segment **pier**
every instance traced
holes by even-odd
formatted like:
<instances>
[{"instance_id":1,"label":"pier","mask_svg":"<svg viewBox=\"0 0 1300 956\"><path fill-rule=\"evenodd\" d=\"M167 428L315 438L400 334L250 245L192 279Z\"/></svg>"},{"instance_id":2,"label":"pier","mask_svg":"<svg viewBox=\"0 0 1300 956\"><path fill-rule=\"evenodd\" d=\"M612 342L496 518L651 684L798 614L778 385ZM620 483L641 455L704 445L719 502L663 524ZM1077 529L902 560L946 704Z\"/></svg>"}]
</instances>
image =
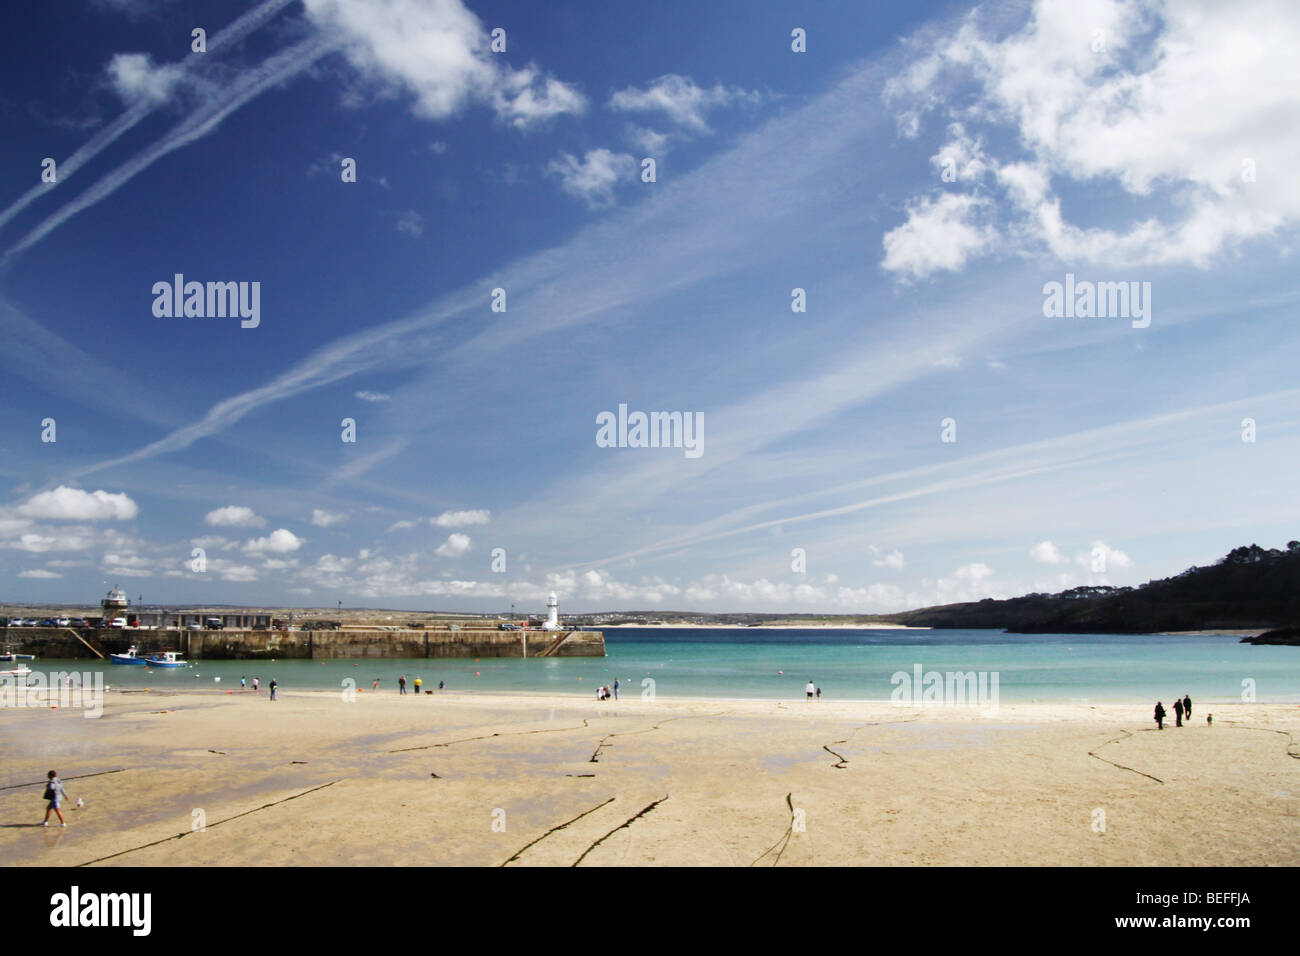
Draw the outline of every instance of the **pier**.
<instances>
[{"instance_id":1,"label":"pier","mask_svg":"<svg viewBox=\"0 0 1300 956\"><path fill-rule=\"evenodd\" d=\"M602 657L606 655L603 631L529 629L509 630L458 625L423 629L366 627L322 630L250 629L199 630L134 628L120 629L8 628L6 638L17 652L50 659L92 659L112 653L123 653L133 644L142 655L173 649L189 660L286 659L383 659L541 657Z\"/></svg>"}]
</instances>

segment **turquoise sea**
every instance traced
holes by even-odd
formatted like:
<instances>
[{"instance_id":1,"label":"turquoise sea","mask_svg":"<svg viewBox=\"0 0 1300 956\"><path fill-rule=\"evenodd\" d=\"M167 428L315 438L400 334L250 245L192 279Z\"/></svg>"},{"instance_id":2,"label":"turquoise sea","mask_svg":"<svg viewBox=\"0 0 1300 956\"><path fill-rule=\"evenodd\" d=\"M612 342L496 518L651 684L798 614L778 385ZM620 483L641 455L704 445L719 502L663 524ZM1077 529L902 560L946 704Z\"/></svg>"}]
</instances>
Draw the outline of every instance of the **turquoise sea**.
<instances>
[{"instance_id":1,"label":"turquoise sea","mask_svg":"<svg viewBox=\"0 0 1300 956\"><path fill-rule=\"evenodd\" d=\"M35 671L104 672L109 687L237 689L240 676L260 678L263 686L274 676L283 691L340 689L349 677L368 693L377 678L381 692L396 693L398 676L422 677L426 690L445 680L449 691L542 693L594 696L596 687L620 679L624 695L640 695L647 677L660 697L798 699L811 678L829 699L890 699L892 675L901 670L996 672L1003 702L1035 700L1151 701L1185 695L1204 702L1241 700L1245 688L1253 688L1257 701L1300 702L1300 647L1244 645L1236 637L1127 635L1012 635L990 630L794 630L654 628L606 630L607 658L516 659L510 658L353 661L200 661L176 670L45 660L26 662Z\"/></svg>"}]
</instances>

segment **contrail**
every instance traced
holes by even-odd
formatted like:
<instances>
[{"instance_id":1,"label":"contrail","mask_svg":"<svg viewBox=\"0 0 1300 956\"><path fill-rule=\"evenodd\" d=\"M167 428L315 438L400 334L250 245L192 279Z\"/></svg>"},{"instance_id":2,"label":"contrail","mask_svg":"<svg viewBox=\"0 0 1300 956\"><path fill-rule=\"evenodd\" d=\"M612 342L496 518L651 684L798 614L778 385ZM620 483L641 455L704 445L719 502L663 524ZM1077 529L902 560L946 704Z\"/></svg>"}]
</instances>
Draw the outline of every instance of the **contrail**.
<instances>
[{"instance_id":1,"label":"contrail","mask_svg":"<svg viewBox=\"0 0 1300 956\"><path fill-rule=\"evenodd\" d=\"M100 179L97 183L49 217L8 250L0 261L0 269L8 266L15 257L35 244L68 219L105 198L164 155L208 134L230 113L269 88L295 75L320 58L336 50L343 42L336 37L314 36L272 56L252 70L242 74L238 80L152 145Z\"/></svg>"},{"instance_id":2,"label":"contrail","mask_svg":"<svg viewBox=\"0 0 1300 956\"><path fill-rule=\"evenodd\" d=\"M65 181L83 166L160 106L161 102L142 102L133 105L68 157L57 164L57 171L60 183ZM295 0L266 0L262 4L249 11L209 39L206 53L192 53L178 64L187 73L204 63L204 58L236 43L261 26ZM32 187L0 214L0 229L38 197L48 192L55 185L41 182Z\"/></svg>"}]
</instances>

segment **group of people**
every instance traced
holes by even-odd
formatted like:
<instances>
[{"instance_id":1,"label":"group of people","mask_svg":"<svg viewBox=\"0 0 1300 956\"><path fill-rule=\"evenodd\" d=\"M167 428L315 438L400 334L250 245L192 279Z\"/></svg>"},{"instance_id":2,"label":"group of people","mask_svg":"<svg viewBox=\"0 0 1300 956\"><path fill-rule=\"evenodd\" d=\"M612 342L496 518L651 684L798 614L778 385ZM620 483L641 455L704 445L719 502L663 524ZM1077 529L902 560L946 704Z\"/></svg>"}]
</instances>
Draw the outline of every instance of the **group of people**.
<instances>
[{"instance_id":1,"label":"group of people","mask_svg":"<svg viewBox=\"0 0 1300 956\"><path fill-rule=\"evenodd\" d=\"M596 700L601 701L612 699L619 700L619 693L620 683L617 678L613 684L612 689L608 684L597 688Z\"/></svg>"},{"instance_id":2,"label":"group of people","mask_svg":"<svg viewBox=\"0 0 1300 956\"><path fill-rule=\"evenodd\" d=\"M806 700L820 699L821 695L821 691L820 687L815 685L813 681L810 679L805 688Z\"/></svg>"},{"instance_id":3,"label":"group of people","mask_svg":"<svg viewBox=\"0 0 1300 956\"><path fill-rule=\"evenodd\" d=\"M398 679L399 694L407 694L407 678L404 673ZM412 683L416 695L420 694L423 684L422 677L416 676ZM440 693L445 689L445 682L441 679L438 683L438 689ZM373 685L374 689L378 688L379 679L376 678Z\"/></svg>"},{"instance_id":4,"label":"group of people","mask_svg":"<svg viewBox=\"0 0 1300 956\"><path fill-rule=\"evenodd\" d=\"M278 684L273 677L269 682L270 700L274 701L277 699L276 695ZM255 694L260 692L260 687L259 678L255 677L252 680L252 688ZM242 675L240 679L241 690L247 689L247 679Z\"/></svg>"},{"instance_id":5,"label":"group of people","mask_svg":"<svg viewBox=\"0 0 1300 956\"><path fill-rule=\"evenodd\" d=\"M1185 694L1181 700L1175 698L1173 704L1177 727L1182 727L1184 718L1190 721L1192 711L1192 703L1190 696ZM1154 717L1158 729L1163 729L1163 722L1167 713L1162 703L1158 701L1155 706ZM1206 720L1207 724L1212 724L1212 714L1207 714Z\"/></svg>"}]
</instances>

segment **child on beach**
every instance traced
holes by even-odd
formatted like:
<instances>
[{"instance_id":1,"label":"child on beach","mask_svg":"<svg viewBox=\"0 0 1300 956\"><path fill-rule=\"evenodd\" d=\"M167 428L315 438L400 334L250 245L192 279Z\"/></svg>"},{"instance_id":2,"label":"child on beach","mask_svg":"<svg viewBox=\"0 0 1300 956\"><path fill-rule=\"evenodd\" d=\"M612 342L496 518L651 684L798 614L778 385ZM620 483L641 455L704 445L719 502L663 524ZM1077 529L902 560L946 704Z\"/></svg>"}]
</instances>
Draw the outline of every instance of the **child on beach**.
<instances>
[{"instance_id":1,"label":"child on beach","mask_svg":"<svg viewBox=\"0 0 1300 956\"><path fill-rule=\"evenodd\" d=\"M40 826L44 827L48 826L51 811L58 816L61 827L66 827L66 822L61 812L61 802L68 796L55 770L50 770L47 775L48 783L42 798L48 801L44 820Z\"/></svg>"},{"instance_id":2,"label":"child on beach","mask_svg":"<svg viewBox=\"0 0 1300 956\"><path fill-rule=\"evenodd\" d=\"M259 693L259 678L255 677L253 679L252 686L255 693Z\"/></svg>"}]
</instances>

